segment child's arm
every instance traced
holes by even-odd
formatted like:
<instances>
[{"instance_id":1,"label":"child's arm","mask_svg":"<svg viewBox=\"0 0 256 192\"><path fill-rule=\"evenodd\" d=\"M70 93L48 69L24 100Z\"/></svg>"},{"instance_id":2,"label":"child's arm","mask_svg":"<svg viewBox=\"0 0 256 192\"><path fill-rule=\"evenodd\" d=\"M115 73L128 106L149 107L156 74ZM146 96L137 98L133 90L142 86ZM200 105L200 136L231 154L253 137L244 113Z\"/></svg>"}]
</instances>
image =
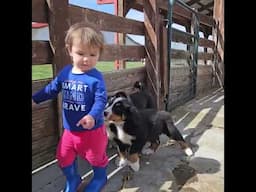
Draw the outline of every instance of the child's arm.
<instances>
[{"instance_id":1,"label":"child's arm","mask_svg":"<svg viewBox=\"0 0 256 192\"><path fill-rule=\"evenodd\" d=\"M104 111L107 100L107 96L106 91L105 84L103 80L103 78L99 83L98 81L97 87L95 92L95 96L94 103L89 113L82 118L81 118L77 124L77 126L81 126L86 129L90 129L94 127L96 123L96 120L102 116Z\"/></svg>"},{"instance_id":2,"label":"child's arm","mask_svg":"<svg viewBox=\"0 0 256 192\"><path fill-rule=\"evenodd\" d=\"M50 83L40 90L32 95L32 98L33 102L37 104L47 100L56 98L61 89L61 84L58 79L58 75L55 79L50 82Z\"/></svg>"},{"instance_id":3,"label":"child's arm","mask_svg":"<svg viewBox=\"0 0 256 192\"><path fill-rule=\"evenodd\" d=\"M107 93L105 83L103 77L101 77L100 81L98 83L96 88L95 95L94 103L91 110L88 114L88 115L92 116L95 120L95 121L103 115L103 112L105 108L105 106L107 102Z\"/></svg>"}]
</instances>

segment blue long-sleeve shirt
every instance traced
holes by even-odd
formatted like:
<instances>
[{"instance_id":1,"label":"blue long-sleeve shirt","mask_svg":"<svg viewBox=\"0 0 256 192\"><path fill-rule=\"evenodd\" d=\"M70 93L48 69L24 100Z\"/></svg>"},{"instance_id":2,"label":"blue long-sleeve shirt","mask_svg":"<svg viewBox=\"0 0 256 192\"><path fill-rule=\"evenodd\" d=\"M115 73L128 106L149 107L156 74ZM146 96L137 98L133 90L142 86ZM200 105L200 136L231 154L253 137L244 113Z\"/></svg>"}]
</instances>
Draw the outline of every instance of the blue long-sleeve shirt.
<instances>
[{"instance_id":1,"label":"blue long-sleeve shirt","mask_svg":"<svg viewBox=\"0 0 256 192\"><path fill-rule=\"evenodd\" d=\"M88 114L90 114L95 120L95 126L89 130L95 129L103 125L104 119L103 112L107 101L107 97L106 88L103 76L98 70L94 68L84 73L80 74L76 74L72 73L72 65L66 65L60 72L49 84L31 96L35 103L39 103L49 99L53 99L57 97L58 94L61 90L62 94L62 106L63 128L73 131L83 131L89 129L85 129L81 126L75 126L81 118Z\"/></svg>"}]
</instances>

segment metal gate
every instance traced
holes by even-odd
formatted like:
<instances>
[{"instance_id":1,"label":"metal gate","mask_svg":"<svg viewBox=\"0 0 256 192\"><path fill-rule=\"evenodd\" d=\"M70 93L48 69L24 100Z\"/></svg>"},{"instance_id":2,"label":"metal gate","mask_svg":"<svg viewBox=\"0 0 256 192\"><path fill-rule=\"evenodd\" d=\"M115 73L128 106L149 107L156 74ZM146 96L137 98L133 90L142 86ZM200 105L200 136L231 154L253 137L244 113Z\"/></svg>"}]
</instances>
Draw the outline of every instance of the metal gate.
<instances>
[{"instance_id":1,"label":"metal gate","mask_svg":"<svg viewBox=\"0 0 256 192\"><path fill-rule=\"evenodd\" d=\"M178 0L169 0L168 8L167 29L167 37L168 41L167 48L168 51L167 56L167 68L169 73L167 74L168 90L165 101L165 109L170 111L177 106L182 104L191 99L195 97L196 93L197 74L198 58L198 51L199 29L199 20L197 14L197 12L182 1ZM185 8L192 12L191 27L191 33L186 34L191 37L192 43L191 45L187 45L187 49L189 56L187 59L188 69L187 74L189 78L189 82L183 88L183 90L179 90L179 95L175 94L173 91L171 76L172 72L172 45L171 47L172 42L173 30L172 26L173 22L172 18L173 14L173 7L174 3L178 3Z\"/></svg>"}]
</instances>

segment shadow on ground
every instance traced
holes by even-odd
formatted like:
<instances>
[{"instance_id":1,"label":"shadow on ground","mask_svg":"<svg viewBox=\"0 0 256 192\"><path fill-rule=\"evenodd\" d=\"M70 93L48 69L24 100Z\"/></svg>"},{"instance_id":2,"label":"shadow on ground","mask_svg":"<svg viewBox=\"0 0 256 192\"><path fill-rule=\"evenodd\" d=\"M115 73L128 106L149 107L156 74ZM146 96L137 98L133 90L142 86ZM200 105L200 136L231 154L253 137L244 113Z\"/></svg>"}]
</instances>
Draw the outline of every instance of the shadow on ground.
<instances>
[{"instance_id":1,"label":"shadow on ground","mask_svg":"<svg viewBox=\"0 0 256 192\"><path fill-rule=\"evenodd\" d=\"M162 145L158 151L150 156L142 156L141 161L141 168L139 172L133 172L128 167L123 169L112 178L110 179L103 192L189 192L220 192L224 191L224 175L223 171L224 163L224 138L223 134L224 126L224 105L223 101L224 99L223 90L215 90L209 94L194 99L179 107L171 112L178 128L185 137L185 140L191 145L192 149L195 154L191 158L187 158L178 144L170 144Z\"/></svg>"},{"instance_id":2,"label":"shadow on ground","mask_svg":"<svg viewBox=\"0 0 256 192\"><path fill-rule=\"evenodd\" d=\"M172 173L175 179L175 181L171 187L169 188L173 190L173 191L177 191L181 190L184 185L189 183L198 182L198 179L197 174L205 174L203 173L212 174L218 172L220 168L220 164L217 160L199 157L194 157L190 162L186 163L182 163L173 169ZM191 188L187 188L187 190L194 191L198 191L194 189L190 187ZM185 188L183 188L183 191L185 192Z\"/></svg>"},{"instance_id":3,"label":"shadow on ground","mask_svg":"<svg viewBox=\"0 0 256 192\"><path fill-rule=\"evenodd\" d=\"M177 122L176 125L185 137L186 142L189 143L194 153L197 151L199 147L197 143L204 133L206 131L213 127L218 128L224 128L224 117L218 117L219 113L223 112L224 108L224 89L218 89L210 93L205 96L200 96L173 110L171 113L174 118Z\"/></svg>"}]
</instances>

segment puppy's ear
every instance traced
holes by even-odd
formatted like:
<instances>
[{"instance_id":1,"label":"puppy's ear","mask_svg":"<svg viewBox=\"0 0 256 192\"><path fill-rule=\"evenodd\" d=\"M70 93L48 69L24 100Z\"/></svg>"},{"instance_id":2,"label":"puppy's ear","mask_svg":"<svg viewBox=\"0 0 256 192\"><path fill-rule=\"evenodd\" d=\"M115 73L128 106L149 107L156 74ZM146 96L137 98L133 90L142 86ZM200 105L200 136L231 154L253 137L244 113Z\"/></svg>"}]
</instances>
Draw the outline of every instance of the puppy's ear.
<instances>
[{"instance_id":1,"label":"puppy's ear","mask_svg":"<svg viewBox=\"0 0 256 192\"><path fill-rule=\"evenodd\" d=\"M125 110L125 111L129 111L130 107L132 106L130 102L127 101L129 100L123 100L122 103Z\"/></svg>"},{"instance_id":2,"label":"puppy's ear","mask_svg":"<svg viewBox=\"0 0 256 192\"><path fill-rule=\"evenodd\" d=\"M123 103L123 105L125 109L125 111L129 113L133 113L137 112L137 108L132 104L128 101L125 100Z\"/></svg>"},{"instance_id":3,"label":"puppy's ear","mask_svg":"<svg viewBox=\"0 0 256 192\"><path fill-rule=\"evenodd\" d=\"M115 96L116 98L121 97L127 98L127 94L125 92L121 91L120 91L116 93Z\"/></svg>"}]
</instances>

